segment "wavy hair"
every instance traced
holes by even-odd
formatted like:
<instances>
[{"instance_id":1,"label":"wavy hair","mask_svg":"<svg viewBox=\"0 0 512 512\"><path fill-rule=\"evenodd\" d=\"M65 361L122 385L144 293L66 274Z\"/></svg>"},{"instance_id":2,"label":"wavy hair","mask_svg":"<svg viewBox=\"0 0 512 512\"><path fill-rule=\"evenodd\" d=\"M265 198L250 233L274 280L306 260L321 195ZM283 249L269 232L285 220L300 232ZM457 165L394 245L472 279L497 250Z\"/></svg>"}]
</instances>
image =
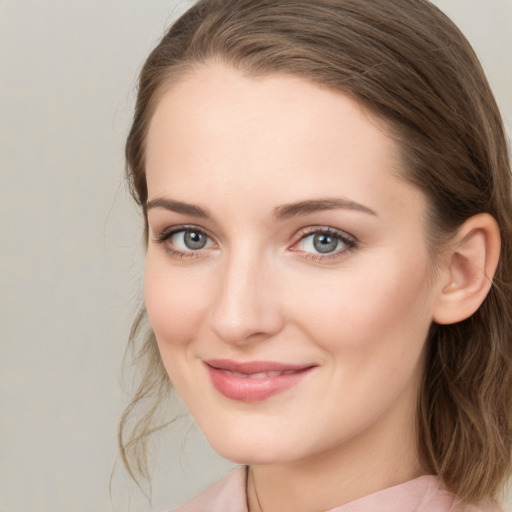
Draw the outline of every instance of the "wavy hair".
<instances>
[{"instance_id":1,"label":"wavy hair","mask_svg":"<svg viewBox=\"0 0 512 512\"><path fill-rule=\"evenodd\" d=\"M426 0L201 0L176 21L151 53L141 70L134 119L126 144L127 177L133 196L144 212L147 195L145 171L145 145L149 122L163 93L192 68L215 58L252 76L277 72L300 76L350 96L372 114L384 120L401 150L404 177L424 192L429 202L428 233L433 255L466 219L486 211L498 221L502 239L502 253L492 288L479 310L465 321L452 325L433 325L428 341L428 353L417 413L418 450L425 470L437 475L449 490L468 502L497 496L511 470L512 425L512 210L510 158L503 124L494 98L477 57L465 37L443 13ZM143 309L135 321L130 342L143 369L141 384L122 419L119 432L121 454L132 476L147 474L145 446L158 405L170 388L151 329L144 333L145 313Z\"/></svg>"}]
</instances>

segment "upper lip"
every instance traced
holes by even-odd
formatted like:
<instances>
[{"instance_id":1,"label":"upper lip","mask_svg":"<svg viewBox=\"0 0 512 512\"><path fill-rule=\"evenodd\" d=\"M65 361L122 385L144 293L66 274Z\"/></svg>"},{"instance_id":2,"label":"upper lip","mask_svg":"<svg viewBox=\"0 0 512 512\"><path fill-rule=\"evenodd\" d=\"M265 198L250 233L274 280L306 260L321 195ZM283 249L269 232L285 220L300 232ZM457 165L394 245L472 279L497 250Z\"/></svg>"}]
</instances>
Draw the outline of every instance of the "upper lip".
<instances>
[{"instance_id":1,"label":"upper lip","mask_svg":"<svg viewBox=\"0 0 512 512\"><path fill-rule=\"evenodd\" d=\"M216 369L224 370L236 373L246 374L259 373L273 371L301 371L317 365L309 363L305 364L292 364L270 361L253 361L241 362L224 359L210 359L203 361L209 366Z\"/></svg>"}]
</instances>

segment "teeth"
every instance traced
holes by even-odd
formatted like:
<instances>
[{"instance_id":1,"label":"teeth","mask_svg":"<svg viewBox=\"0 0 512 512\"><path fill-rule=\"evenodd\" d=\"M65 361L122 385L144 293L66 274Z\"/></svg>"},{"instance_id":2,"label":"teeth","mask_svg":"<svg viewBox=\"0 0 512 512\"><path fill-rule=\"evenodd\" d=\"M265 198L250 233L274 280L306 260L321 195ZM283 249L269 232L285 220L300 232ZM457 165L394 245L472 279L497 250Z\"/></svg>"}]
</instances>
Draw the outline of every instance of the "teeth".
<instances>
[{"instance_id":1,"label":"teeth","mask_svg":"<svg viewBox=\"0 0 512 512\"><path fill-rule=\"evenodd\" d=\"M278 377L282 375L291 375L297 372L294 370L288 370L284 371L272 371L253 373L242 373L231 371L229 371L232 375L238 378L245 378L256 379L271 378Z\"/></svg>"},{"instance_id":2,"label":"teeth","mask_svg":"<svg viewBox=\"0 0 512 512\"><path fill-rule=\"evenodd\" d=\"M241 378L248 378L249 376L249 374L245 374L236 372L230 372L228 373L232 373L233 376Z\"/></svg>"},{"instance_id":3,"label":"teeth","mask_svg":"<svg viewBox=\"0 0 512 512\"><path fill-rule=\"evenodd\" d=\"M260 373L255 373L249 374L249 378L253 379L257 379L264 378L268 377L267 372L258 372Z\"/></svg>"}]
</instances>

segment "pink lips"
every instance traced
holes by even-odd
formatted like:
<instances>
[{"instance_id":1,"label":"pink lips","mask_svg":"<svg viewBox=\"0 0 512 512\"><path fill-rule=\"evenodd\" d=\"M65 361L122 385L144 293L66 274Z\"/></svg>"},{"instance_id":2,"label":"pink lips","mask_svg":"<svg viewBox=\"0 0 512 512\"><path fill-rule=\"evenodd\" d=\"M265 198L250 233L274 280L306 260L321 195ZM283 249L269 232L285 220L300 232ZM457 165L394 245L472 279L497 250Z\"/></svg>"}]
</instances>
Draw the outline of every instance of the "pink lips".
<instances>
[{"instance_id":1,"label":"pink lips","mask_svg":"<svg viewBox=\"0 0 512 512\"><path fill-rule=\"evenodd\" d=\"M293 387L315 367L314 365L289 365L280 363L259 361L242 363L228 360L209 360L204 361L214 387L222 394L228 398L239 401L254 402L265 400L275 394Z\"/></svg>"}]
</instances>

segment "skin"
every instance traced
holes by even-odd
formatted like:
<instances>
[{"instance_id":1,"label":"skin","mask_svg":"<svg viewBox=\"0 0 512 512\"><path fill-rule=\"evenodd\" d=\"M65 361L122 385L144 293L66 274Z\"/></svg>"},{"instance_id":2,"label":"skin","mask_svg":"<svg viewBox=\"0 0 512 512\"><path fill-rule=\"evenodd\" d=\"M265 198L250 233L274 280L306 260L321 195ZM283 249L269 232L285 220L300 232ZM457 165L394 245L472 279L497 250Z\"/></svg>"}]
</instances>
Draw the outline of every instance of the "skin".
<instances>
[{"instance_id":1,"label":"skin","mask_svg":"<svg viewBox=\"0 0 512 512\"><path fill-rule=\"evenodd\" d=\"M182 399L215 450L230 460L251 465L259 501L249 486L249 508L284 512L326 510L381 489L415 478L423 473L416 457L414 410L424 366L425 341L443 285L431 266L425 232L425 196L402 179L398 149L381 124L347 97L297 77L276 74L257 78L249 77L216 61L195 69L164 93L148 130L146 167L150 207L147 212L149 229L145 283L146 306L166 370ZM227 398L214 389L203 361L213 358L315 365L315 369L293 387L262 401L248 403ZM349 206L275 218L283 204L342 197ZM311 230L328 228L349 236L355 247L340 243L334 253L322 258L312 243ZM193 226L209 235L205 248L198 250L188 249L180 232L162 241L163 235L182 226ZM191 211L170 211L169 200L195 205L210 214L206 219Z\"/></svg>"}]
</instances>

